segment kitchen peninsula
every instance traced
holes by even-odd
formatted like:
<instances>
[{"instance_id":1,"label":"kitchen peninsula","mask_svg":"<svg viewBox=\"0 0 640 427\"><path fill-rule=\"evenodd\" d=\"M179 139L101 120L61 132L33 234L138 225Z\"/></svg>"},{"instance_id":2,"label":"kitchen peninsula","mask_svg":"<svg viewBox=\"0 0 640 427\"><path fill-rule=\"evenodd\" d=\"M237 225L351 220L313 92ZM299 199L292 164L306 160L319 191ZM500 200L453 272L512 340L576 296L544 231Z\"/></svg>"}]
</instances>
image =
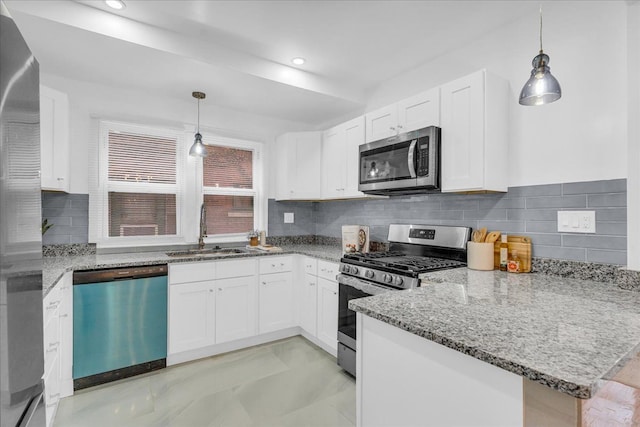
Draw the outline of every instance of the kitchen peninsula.
<instances>
[{"instance_id":1,"label":"kitchen peninsula","mask_svg":"<svg viewBox=\"0 0 640 427\"><path fill-rule=\"evenodd\" d=\"M614 284L534 274L517 275L500 272L481 272L464 268L432 273L423 281L423 287L409 291L388 293L350 302L350 308L358 312L358 419L359 425L482 425L572 425L579 425L584 405L637 354L640 341L640 293L620 289ZM540 405L553 404L554 410L540 410ZM554 416L558 418L539 420L538 416Z\"/></svg>"}]
</instances>

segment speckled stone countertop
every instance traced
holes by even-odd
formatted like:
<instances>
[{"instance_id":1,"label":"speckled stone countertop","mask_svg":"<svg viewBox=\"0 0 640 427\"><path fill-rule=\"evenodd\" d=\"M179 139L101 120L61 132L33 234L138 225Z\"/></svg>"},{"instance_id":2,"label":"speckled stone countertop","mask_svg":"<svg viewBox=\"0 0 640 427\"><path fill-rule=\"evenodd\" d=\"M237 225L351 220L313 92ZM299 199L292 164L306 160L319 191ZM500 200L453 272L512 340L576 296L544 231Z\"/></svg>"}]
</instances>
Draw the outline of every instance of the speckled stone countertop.
<instances>
[{"instance_id":1,"label":"speckled stone countertop","mask_svg":"<svg viewBox=\"0 0 640 427\"><path fill-rule=\"evenodd\" d=\"M603 380L611 379L627 361L640 351L640 292L624 290L609 283L538 274L513 274L497 271L475 271L464 268L430 273L419 289L388 293L350 301L349 307L364 314L537 382L577 398L591 398L599 388Z\"/></svg>"},{"instance_id":2,"label":"speckled stone countertop","mask_svg":"<svg viewBox=\"0 0 640 427\"><path fill-rule=\"evenodd\" d=\"M274 256L288 254L301 254L338 263L342 255L340 245L302 244L281 245L282 251L278 252L247 251L246 253L214 257L210 256L204 257L200 256L186 257L170 257L164 252L131 252L100 254L92 254L69 256L43 257L43 291L45 296L61 277L68 271L85 270L91 270L107 268L139 266L200 261L206 261L263 256Z\"/></svg>"}]
</instances>

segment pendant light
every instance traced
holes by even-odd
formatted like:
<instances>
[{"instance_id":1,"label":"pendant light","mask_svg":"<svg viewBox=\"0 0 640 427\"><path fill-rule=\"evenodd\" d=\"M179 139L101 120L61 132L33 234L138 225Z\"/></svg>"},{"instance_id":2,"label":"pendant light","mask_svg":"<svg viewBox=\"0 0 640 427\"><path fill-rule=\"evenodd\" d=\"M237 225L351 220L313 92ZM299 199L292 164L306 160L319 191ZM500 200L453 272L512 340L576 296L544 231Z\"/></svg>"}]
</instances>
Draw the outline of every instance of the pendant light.
<instances>
[{"instance_id":1,"label":"pendant light","mask_svg":"<svg viewBox=\"0 0 640 427\"><path fill-rule=\"evenodd\" d=\"M553 102L557 100L561 97L561 89L559 83L551 73L548 65L549 61L549 56L543 53L542 44L542 9L540 6L540 50L538 55L534 57L532 64L533 68L529 79L524 86L520 94L519 103L526 106L537 106Z\"/></svg>"},{"instance_id":2,"label":"pendant light","mask_svg":"<svg viewBox=\"0 0 640 427\"><path fill-rule=\"evenodd\" d=\"M199 110L200 100L205 98L206 94L202 92L193 92L192 96L198 100L198 107L197 130L195 137L194 142L190 149L189 154L190 156L205 157L207 156L207 151L206 147L202 142L202 136L199 131L199 118L200 114Z\"/></svg>"}]
</instances>

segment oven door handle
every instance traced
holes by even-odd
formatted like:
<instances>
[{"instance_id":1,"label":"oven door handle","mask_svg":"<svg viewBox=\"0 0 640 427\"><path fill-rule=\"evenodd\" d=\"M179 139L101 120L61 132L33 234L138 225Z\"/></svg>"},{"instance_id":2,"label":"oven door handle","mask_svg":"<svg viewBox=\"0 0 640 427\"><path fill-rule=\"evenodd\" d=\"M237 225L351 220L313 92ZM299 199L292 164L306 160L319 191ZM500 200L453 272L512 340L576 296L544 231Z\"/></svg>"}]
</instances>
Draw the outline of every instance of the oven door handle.
<instances>
[{"instance_id":1,"label":"oven door handle","mask_svg":"<svg viewBox=\"0 0 640 427\"><path fill-rule=\"evenodd\" d=\"M417 139L413 139L415 140L412 140L409 147L408 156L408 165L409 171L411 178L417 178L417 176L415 168L415 155L416 149Z\"/></svg>"},{"instance_id":2,"label":"oven door handle","mask_svg":"<svg viewBox=\"0 0 640 427\"><path fill-rule=\"evenodd\" d=\"M359 278L342 274L338 274L336 277L339 285L342 285L351 287L372 295L375 295L381 293L385 293L391 291L400 290L394 288L382 286L372 282ZM377 290L378 292L374 291Z\"/></svg>"}]
</instances>

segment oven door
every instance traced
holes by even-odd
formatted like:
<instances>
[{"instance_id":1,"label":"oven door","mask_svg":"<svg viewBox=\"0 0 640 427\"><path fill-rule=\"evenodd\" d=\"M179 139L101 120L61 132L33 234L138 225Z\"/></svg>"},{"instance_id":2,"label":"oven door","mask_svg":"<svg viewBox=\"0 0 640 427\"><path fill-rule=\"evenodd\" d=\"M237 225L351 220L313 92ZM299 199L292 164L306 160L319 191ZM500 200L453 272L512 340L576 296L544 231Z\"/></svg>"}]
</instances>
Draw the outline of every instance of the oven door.
<instances>
[{"instance_id":1,"label":"oven door","mask_svg":"<svg viewBox=\"0 0 640 427\"><path fill-rule=\"evenodd\" d=\"M355 377L356 349L356 313L348 308L349 300L385 293L394 289L380 286L362 279L342 274L338 274L337 278L339 285L338 339L338 365Z\"/></svg>"}]
</instances>

